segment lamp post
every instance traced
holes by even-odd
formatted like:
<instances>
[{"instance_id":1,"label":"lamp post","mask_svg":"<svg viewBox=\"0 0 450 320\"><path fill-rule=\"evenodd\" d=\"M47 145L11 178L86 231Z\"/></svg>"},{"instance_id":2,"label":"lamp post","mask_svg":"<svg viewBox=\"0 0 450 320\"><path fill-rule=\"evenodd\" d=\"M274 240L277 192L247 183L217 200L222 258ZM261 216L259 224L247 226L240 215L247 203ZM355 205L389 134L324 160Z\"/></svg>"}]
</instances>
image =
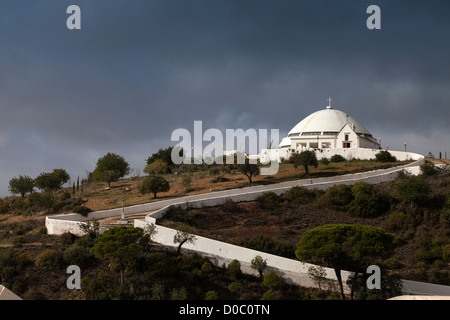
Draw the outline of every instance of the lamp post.
<instances>
[{"instance_id":1,"label":"lamp post","mask_svg":"<svg viewBox=\"0 0 450 320\"><path fill-rule=\"evenodd\" d=\"M382 148L381 145L381 137L378 139L379 141L380 148Z\"/></svg>"},{"instance_id":2,"label":"lamp post","mask_svg":"<svg viewBox=\"0 0 450 320\"><path fill-rule=\"evenodd\" d=\"M404 142L405 153L407 150L407 144L408 143Z\"/></svg>"}]
</instances>

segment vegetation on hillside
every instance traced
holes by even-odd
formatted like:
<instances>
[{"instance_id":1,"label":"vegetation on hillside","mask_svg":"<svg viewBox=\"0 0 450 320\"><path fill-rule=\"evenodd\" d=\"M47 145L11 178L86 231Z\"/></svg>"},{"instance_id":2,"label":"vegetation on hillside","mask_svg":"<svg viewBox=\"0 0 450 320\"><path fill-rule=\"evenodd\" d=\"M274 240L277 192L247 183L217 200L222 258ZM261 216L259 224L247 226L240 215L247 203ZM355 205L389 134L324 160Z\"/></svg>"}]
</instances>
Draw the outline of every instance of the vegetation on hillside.
<instances>
[{"instance_id":1,"label":"vegetation on hillside","mask_svg":"<svg viewBox=\"0 0 450 320\"><path fill-rule=\"evenodd\" d=\"M287 285L277 274L265 272L264 261L256 258L252 266L261 277L243 276L237 261L228 268L215 267L204 257L181 254L181 246L192 239L190 233L178 235L179 253L161 251L142 230L127 227L115 228L99 237L97 221L85 226L87 234L81 238L68 233L60 236L47 236L44 224L45 214L76 212L86 216L90 211L153 201L156 193L163 198L182 196L187 193L199 193L258 184L265 184L307 177L312 178L383 168L401 163L336 159L322 159L317 164L309 162L307 172L298 172L304 164L282 163L276 176L258 176L259 165L245 169L243 165L227 164L176 165L167 160L172 148L161 150L147 159L146 177L140 177L138 170L131 169L123 157L110 153L99 159L95 168L84 178L71 181L65 169L57 169L34 178L22 174L10 180L10 190L13 195L0 200L0 282L25 299L287 299L338 299L338 295L330 290L318 291ZM262 216L279 217L285 230L284 237L276 238L266 234L248 234L251 238L239 244L295 259L295 248L305 231L314 227L314 219L299 219L306 205L327 217L333 210L361 223L373 224L395 235L396 250L392 256L381 263L392 272L398 272L402 277L445 284L449 284L449 273L444 269L450 258L449 229L449 216L450 206L448 172L440 172L433 167L424 166L420 182L405 175L395 183L387 184L382 188L365 184L332 187L326 192L296 187L280 196L268 192L257 201ZM209 220L202 209L195 211L179 212L168 216L176 217L194 233ZM70 263L82 267L82 291L69 291L65 285L65 269ZM240 204L228 202L221 208L231 216L237 212L245 213ZM244 222L245 226L255 226L262 223L258 220ZM131 172L135 172L133 177L123 178ZM216 233L220 235L221 227L215 227ZM407 252L413 248L413 256Z\"/></svg>"}]
</instances>

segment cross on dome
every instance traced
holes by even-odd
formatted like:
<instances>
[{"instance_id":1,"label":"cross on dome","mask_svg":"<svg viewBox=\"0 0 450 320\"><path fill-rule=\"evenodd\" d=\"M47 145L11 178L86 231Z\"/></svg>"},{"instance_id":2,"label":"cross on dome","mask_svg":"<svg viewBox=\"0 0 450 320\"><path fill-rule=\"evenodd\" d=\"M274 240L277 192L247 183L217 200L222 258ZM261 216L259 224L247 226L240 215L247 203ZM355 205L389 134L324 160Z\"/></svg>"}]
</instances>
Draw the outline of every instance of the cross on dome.
<instances>
[{"instance_id":1,"label":"cross on dome","mask_svg":"<svg viewBox=\"0 0 450 320\"><path fill-rule=\"evenodd\" d=\"M332 109L331 105L331 101L332 101L331 97L330 97L327 99L328 103L327 109Z\"/></svg>"}]
</instances>

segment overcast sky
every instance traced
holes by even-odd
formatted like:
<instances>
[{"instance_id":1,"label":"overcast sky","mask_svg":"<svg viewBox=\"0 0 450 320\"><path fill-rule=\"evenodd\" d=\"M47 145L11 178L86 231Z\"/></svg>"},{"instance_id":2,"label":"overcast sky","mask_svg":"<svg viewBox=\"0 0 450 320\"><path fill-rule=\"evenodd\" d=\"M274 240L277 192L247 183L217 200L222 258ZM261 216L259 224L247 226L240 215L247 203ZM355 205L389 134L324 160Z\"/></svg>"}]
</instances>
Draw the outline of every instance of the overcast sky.
<instances>
[{"instance_id":1,"label":"overcast sky","mask_svg":"<svg viewBox=\"0 0 450 320\"><path fill-rule=\"evenodd\" d=\"M391 149L403 150L405 140L408 150L424 154L431 152L436 156L447 151L450 159L450 0L421 1L287 0L144 0L70 0L1 0L0 5L0 196L8 195L8 180L20 174L33 177L56 168L65 168L74 180L93 170L98 158L109 152L123 155L133 168L143 170L147 156L172 144L171 135L176 128L185 128L192 132L194 120L203 120L203 128L279 129L281 137L306 116L325 107L329 96L333 98L332 107L348 113ZM66 8L73 3L81 8L81 30L68 30ZM373 3L381 8L381 30L368 30L366 8Z\"/></svg>"}]
</instances>

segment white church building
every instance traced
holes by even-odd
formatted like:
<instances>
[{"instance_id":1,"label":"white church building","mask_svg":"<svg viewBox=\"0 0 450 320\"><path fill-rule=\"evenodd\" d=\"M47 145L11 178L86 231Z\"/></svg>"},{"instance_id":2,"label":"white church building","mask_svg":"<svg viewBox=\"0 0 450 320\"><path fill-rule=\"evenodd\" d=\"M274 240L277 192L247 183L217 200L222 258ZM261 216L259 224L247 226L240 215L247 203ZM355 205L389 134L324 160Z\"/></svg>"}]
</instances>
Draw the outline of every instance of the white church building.
<instances>
[{"instance_id":1,"label":"white church building","mask_svg":"<svg viewBox=\"0 0 450 320\"><path fill-rule=\"evenodd\" d=\"M283 158L288 159L292 153L307 150L315 150L318 158L329 157L335 154L339 154L347 157L353 154L355 158L363 159L365 154L372 155L382 149L379 143L366 128L351 116L342 111L332 108L331 103L331 98L329 98L327 107L311 114L295 125L281 141L277 149L268 149L262 150L260 156L262 160L267 156L273 159L275 155L279 158Z\"/></svg>"}]
</instances>

